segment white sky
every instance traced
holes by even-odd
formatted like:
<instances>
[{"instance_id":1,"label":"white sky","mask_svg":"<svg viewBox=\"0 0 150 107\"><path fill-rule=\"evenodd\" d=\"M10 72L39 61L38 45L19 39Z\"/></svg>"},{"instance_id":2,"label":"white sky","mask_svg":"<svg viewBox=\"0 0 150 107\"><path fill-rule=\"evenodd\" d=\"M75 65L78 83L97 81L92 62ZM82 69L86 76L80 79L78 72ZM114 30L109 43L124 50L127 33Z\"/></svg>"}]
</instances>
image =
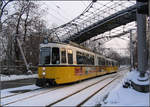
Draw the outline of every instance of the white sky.
<instances>
[{"instance_id":1,"label":"white sky","mask_svg":"<svg viewBox=\"0 0 150 107\"><path fill-rule=\"evenodd\" d=\"M60 25L64 24L70 21L74 18L78 16L80 14L81 14L91 1L44 1L40 2L44 5L42 5L42 8L47 9L47 14L42 17L47 21L47 26L49 26L50 28L51 24L55 24L59 26Z\"/></svg>"}]
</instances>

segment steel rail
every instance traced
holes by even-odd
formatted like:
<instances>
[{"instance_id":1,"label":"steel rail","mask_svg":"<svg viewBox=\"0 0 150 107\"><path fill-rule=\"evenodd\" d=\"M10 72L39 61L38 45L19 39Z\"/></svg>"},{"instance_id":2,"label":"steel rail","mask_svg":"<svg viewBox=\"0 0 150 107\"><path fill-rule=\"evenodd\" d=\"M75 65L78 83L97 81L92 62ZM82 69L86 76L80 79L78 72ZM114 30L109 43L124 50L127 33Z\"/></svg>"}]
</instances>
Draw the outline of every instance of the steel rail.
<instances>
[{"instance_id":1,"label":"steel rail","mask_svg":"<svg viewBox=\"0 0 150 107\"><path fill-rule=\"evenodd\" d=\"M111 78L109 77L107 77L103 79L89 85L73 93L62 98L46 106L47 107L49 107L55 104L68 98L86 89L99 83L109 78ZM112 77L116 77L114 76L110 76Z\"/></svg>"},{"instance_id":2,"label":"steel rail","mask_svg":"<svg viewBox=\"0 0 150 107\"><path fill-rule=\"evenodd\" d=\"M37 89L31 90L27 92L19 93L17 93L10 95L2 97L0 97L0 100L3 99L17 95L19 95L27 93L33 91L31 92L38 90L42 89L43 88L39 88Z\"/></svg>"},{"instance_id":3,"label":"steel rail","mask_svg":"<svg viewBox=\"0 0 150 107\"><path fill-rule=\"evenodd\" d=\"M34 96L39 96L39 95L47 93L61 88L66 86L61 86L63 87L57 87L51 90L47 90L37 94L29 96L24 98L18 99L14 101L7 103L3 105L0 106L6 106L10 104L14 103L25 100L31 98L36 97ZM22 94L24 94L23 92Z\"/></svg>"},{"instance_id":4,"label":"steel rail","mask_svg":"<svg viewBox=\"0 0 150 107\"><path fill-rule=\"evenodd\" d=\"M115 78L105 85L101 88L99 89L91 95L88 97L83 101L76 106L79 107L83 105L85 103L95 95L103 89L109 85L114 81L119 78L119 76Z\"/></svg>"}]
</instances>

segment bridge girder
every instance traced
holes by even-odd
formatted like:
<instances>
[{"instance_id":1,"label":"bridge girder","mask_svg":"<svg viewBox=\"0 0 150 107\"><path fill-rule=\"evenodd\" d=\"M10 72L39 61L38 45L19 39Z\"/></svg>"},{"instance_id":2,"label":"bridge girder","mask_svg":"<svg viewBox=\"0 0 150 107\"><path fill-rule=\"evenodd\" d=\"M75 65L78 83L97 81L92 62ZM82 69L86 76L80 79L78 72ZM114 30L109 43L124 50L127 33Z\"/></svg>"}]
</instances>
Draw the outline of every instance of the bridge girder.
<instances>
[{"instance_id":1,"label":"bridge girder","mask_svg":"<svg viewBox=\"0 0 150 107\"><path fill-rule=\"evenodd\" d=\"M101 34L105 32L113 29L122 25L124 25L131 22L136 20L136 5L132 5L134 6L128 7L128 8L123 10L111 15L108 17L102 20L98 21L98 22L93 24L85 29L81 30L81 31L71 36L64 41L72 41L77 43L81 43L93 37L99 35L97 34Z\"/></svg>"}]
</instances>

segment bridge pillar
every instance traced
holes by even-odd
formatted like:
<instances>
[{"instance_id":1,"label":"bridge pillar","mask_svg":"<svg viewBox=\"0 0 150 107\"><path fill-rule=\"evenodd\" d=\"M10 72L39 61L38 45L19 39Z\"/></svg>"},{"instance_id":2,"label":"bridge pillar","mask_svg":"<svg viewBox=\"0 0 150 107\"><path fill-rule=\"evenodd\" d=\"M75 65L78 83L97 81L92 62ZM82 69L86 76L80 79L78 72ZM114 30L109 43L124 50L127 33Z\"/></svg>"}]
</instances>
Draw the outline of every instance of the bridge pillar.
<instances>
[{"instance_id":1,"label":"bridge pillar","mask_svg":"<svg viewBox=\"0 0 150 107\"><path fill-rule=\"evenodd\" d=\"M137 13L137 32L138 46L138 69L140 72L140 77L144 77L146 69L147 69L147 60L146 62L147 58L146 43L146 15L140 14Z\"/></svg>"},{"instance_id":2,"label":"bridge pillar","mask_svg":"<svg viewBox=\"0 0 150 107\"><path fill-rule=\"evenodd\" d=\"M149 42L148 46L149 50L148 48L148 62L149 72L150 70L150 2L147 3L149 3L148 6L149 17L148 24L148 44Z\"/></svg>"},{"instance_id":3,"label":"bridge pillar","mask_svg":"<svg viewBox=\"0 0 150 107\"><path fill-rule=\"evenodd\" d=\"M133 88L134 89L141 92L149 92L149 80L148 76L146 72L147 68L147 60L148 56L147 58L148 55L147 55L146 34L146 15L140 14L139 15L138 10L136 14L137 24L137 31L138 47L138 71L140 72L138 76L137 77L133 77L132 81L131 79L131 84ZM140 2L136 2L138 7L139 4L140 6Z\"/></svg>"}]
</instances>

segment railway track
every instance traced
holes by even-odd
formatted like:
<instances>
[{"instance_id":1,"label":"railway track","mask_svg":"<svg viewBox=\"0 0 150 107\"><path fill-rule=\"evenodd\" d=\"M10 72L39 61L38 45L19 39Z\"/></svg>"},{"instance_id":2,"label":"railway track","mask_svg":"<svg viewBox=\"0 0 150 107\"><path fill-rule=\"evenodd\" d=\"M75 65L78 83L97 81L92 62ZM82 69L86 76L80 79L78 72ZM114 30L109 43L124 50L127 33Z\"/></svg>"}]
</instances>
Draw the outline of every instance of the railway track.
<instances>
[{"instance_id":1,"label":"railway track","mask_svg":"<svg viewBox=\"0 0 150 107\"><path fill-rule=\"evenodd\" d=\"M3 97L0 99L1 101L5 99L11 100L6 103L1 105L0 106L6 106L10 104L15 103L19 101L22 101L36 96L50 92L58 89L63 87L65 86L59 86L61 87L57 87L49 89L43 90L43 88L36 89L29 92L23 93L18 93L4 97ZM13 98L14 97L18 97L26 95L24 94L28 94L30 96L20 98L13 101L12 102ZM40 91L42 92L39 92Z\"/></svg>"},{"instance_id":2,"label":"railway track","mask_svg":"<svg viewBox=\"0 0 150 107\"><path fill-rule=\"evenodd\" d=\"M80 106L84 104L85 103L95 95L99 92L110 84L118 78L118 77L112 80L108 83L102 87L98 90L94 92L94 93L87 97L87 98L77 105L78 106Z\"/></svg>"},{"instance_id":3,"label":"railway track","mask_svg":"<svg viewBox=\"0 0 150 107\"><path fill-rule=\"evenodd\" d=\"M41 89L43 88L36 88L38 89L31 90L27 92L21 92L20 94L20 92L9 95L2 97L0 97L0 100L3 99L14 96L19 95L30 92L33 91L31 92L36 91ZM21 91L21 90L20 89L20 91Z\"/></svg>"},{"instance_id":4,"label":"railway track","mask_svg":"<svg viewBox=\"0 0 150 107\"><path fill-rule=\"evenodd\" d=\"M105 85L96 91L85 99L76 106L82 106L84 104L90 99L103 89L109 85L118 78L120 77L117 77L115 78Z\"/></svg>"},{"instance_id":5,"label":"railway track","mask_svg":"<svg viewBox=\"0 0 150 107\"><path fill-rule=\"evenodd\" d=\"M34 98L38 96L41 96L45 94L50 93L58 89L60 89L64 87L68 87L66 88L71 87L72 87L72 85L70 86L63 86L57 87L50 89L42 91L40 89L38 90L34 90L34 92L30 91L32 92L29 92L18 94L11 96L9 96L1 98L2 103L3 102L1 106L8 106L12 104L14 104L18 102L24 102L26 100ZM46 106L50 106L56 104L56 103L61 101L67 98L70 98L68 97L76 94L82 91L83 90L87 89L87 88L92 86L95 85L101 81L103 81L107 79L108 78L110 78L110 76L108 76L99 81L94 82L94 83L87 86L73 93L72 93L68 96L62 97L64 98L59 99L56 101L55 101L48 105ZM4 100L7 102L2 101ZM41 92L38 91L40 90ZM28 93L28 97L27 95ZM20 98L17 98L18 97Z\"/></svg>"},{"instance_id":6,"label":"railway track","mask_svg":"<svg viewBox=\"0 0 150 107\"><path fill-rule=\"evenodd\" d=\"M106 87L118 78L119 78L119 76L115 77L114 75L111 80L109 80L109 82L106 82L108 80L106 79L111 79L109 78L111 77L104 78L103 80L97 81L97 82L90 85L71 94L67 96L65 96L65 97L58 100L46 106L46 107L55 106L63 106L61 105L65 106L69 106L67 105L72 106L80 106L82 105L95 95L99 92L104 88ZM84 94L84 91L87 91L85 92L86 94L89 89L90 91L90 88L94 86L95 88L97 85L98 84L102 83L102 81L104 85L96 90L95 90L87 96L83 98L80 97ZM70 103L70 101L74 100L76 98L78 97L78 100L74 102L76 103ZM107 83L105 84L104 84L104 82L105 82ZM64 102L66 103L63 103Z\"/></svg>"}]
</instances>

